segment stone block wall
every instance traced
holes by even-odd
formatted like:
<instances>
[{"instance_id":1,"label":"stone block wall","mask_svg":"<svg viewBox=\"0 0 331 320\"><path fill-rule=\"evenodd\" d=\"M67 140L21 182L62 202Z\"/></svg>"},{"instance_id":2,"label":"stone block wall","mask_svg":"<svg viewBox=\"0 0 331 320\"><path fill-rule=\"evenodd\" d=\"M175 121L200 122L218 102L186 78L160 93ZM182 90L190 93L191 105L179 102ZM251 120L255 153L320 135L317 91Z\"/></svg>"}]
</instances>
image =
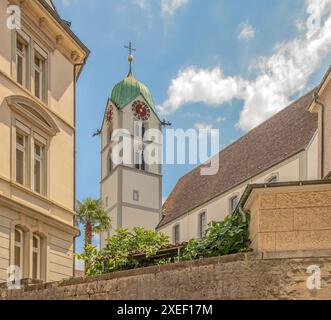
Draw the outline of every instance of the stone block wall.
<instances>
[{"instance_id":1,"label":"stone block wall","mask_svg":"<svg viewBox=\"0 0 331 320\"><path fill-rule=\"evenodd\" d=\"M0 300L135 300L139 299L158 300L175 300L179 299L192 300L262 299L331 299L331 251L312 252L282 253L265 255L259 254L241 254L195 261L127 271L88 279L74 279L56 283L28 285L20 290L9 291L4 288L0 291ZM322 279L320 290L309 290L307 286L307 280L310 275L306 271L310 265L320 266Z\"/></svg>"},{"instance_id":2,"label":"stone block wall","mask_svg":"<svg viewBox=\"0 0 331 320\"><path fill-rule=\"evenodd\" d=\"M246 209L251 211L251 216L250 235L252 242L252 248L257 252L273 252L286 251L331 249L331 184L323 184L311 186L276 187L260 188L254 189L246 204Z\"/></svg>"}]
</instances>

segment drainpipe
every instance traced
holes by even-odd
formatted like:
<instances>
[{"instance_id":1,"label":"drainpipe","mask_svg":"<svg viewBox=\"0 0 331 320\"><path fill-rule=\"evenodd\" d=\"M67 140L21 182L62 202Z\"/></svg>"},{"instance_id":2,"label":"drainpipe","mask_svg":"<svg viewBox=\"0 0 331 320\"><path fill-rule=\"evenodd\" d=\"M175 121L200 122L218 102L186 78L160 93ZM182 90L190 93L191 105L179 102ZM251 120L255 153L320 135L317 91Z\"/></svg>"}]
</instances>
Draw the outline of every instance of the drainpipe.
<instances>
[{"instance_id":1,"label":"drainpipe","mask_svg":"<svg viewBox=\"0 0 331 320\"><path fill-rule=\"evenodd\" d=\"M321 179L325 178L324 177L324 152L325 154L324 148L325 130L324 117L325 119L325 106L321 100L319 100L319 96L318 92L315 91L314 94L314 102L321 107L321 143Z\"/></svg>"},{"instance_id":2,"label":"drainpipe","mask_svg":"<svg viewBox=\"0 0 331 320\"><path fill-rule=\"evenodd\" d=\"M73 209L75 213L76 211L76 90L77 72L77 68L80 67L84 67L86 63L87 59L87 56L82 63L78 64L74 64L73 74L74 84L74 126L75 130L74 137L74 148L73 152L74 162L74 182L73 180L74 186L73 202L74 206ZM74 236L73 240L73 253L75 256L76 250L76 239L79 235L78 236ZM73 276L74 278L76 273L75 264L75 257L74 255L73 264ZM73 222L73 226L76 227L76 216L74 216Z\"/></svg>"}]
</instances>

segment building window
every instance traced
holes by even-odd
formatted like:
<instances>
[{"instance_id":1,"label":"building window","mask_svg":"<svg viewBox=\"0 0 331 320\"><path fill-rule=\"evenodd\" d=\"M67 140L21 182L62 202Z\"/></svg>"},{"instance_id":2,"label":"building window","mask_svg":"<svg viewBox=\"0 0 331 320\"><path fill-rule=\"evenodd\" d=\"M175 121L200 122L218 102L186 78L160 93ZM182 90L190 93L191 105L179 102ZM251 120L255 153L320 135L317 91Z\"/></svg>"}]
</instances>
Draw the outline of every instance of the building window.
<instances>
[{"instance_id":1,"label":"building window","mask_svg":"<svg viewBox=\"0 0 331 320\"><path fill-rule=\"evenodd\" d=\"M26 43L21 37L17 36L16 47L16 79L19 84L26 87L27 69L27 65L28 47Z\"/></svg>"},{"instance_id":2,"label":"building window","mask_svg":"<svg viewBox=\"0 0 331 320\"><path fill-rule=\"evenodd\" d=\"M140 150L135 152L135 167L138 171L139 170L145 171L146 165L145 167L144 153L143 149L141 152Z\"/></svg>"},{"instance_id":3,"label":"building window","mask_svg":"<svg viewBox=\"0 0 331 320\"><path fill-rule=\"evenodd\" d=\"M26 168L26 140L27 142L26 136L20 133L17 133L16 136L16 182L23 185L25 184Z\"/></svg>"},{"instance_id":4,"label":"building window","mask_svg":"<svg viewBox=\"0 0 331 320\"><path fill-rule=\"evenodd\" d=\"M206 226L207 226L206 213L204 212L200 214L199 213L199 217L198 224L199 230L198 234L199 238L203 238L205 236Z\"/></svg>"},{"instance_id":5,"label":"building window","mask_svg":"<svg viewBox=\"0 0 331 320\"><path fill-rule=\"evenodd\" d=\"M40 194L44 193L45 170L44 159L44 146L38 143L35 143L34 150L34 190L35 192Z\"/></svg>"},{"instance_id":6,"label":"building window","mask_svg":"<svg viewBox=\"0 0 331 320\"><path fill-rule=\"evenodd\" d=\"M135 190L133 192L133 200L138 202L139 200L139 191Z\"/></svg>"},{"instance_id":7,"label":"building window","mask_svg":"<svg viewBox=\"0 0 331 320\"><path fill-rule=\"evenodd\" d=\"M277 183L278 181L278 176L279 175L275 174L273 175L265 181L268 183Z\"/></svg>"},{"instance_id":8,"label":"building window","mask_svg":"<svg viewBox=\"0 0 331 320\"><path fill-rule=\"evenodd\" d=\"M105 205L107 209L109 205L109 200L108 195L105 199Z\"/></svg>"},{"instance_id":9,"label":"building window","mask_svg":"<svg viewBox=\"0 0 331 320\"><path fill-rule=\"evenodd\" d=\"M107 172L109 176L112 172L113 168L113 164L112 157L111 158L112 151L110 150L108 155L108 159L107 163L108 161L107 167L108 165Z\"/></svg>"},{"instance_id":10,"label":"building window","mask_svg":"<svg viewBox=\"0 0 331 320\"><path fill-rule=\"evenodd\" d=\"M15 233L14 256L14 264L21 269L21 274L23 274L23 269L24 245L24 232L19 228L15 228Z\"/></svg>"},{"instance_id":11,"label":"building window","mask_svg":"<svg viewBox=\"0 0 331 320\"><path fill-rule=\"evenodd\" d=\"M237 196L233 196L230 200L230 211L232 214L235 210L237 206L239 201L239 197Z\"/></svg>"},{"instance_id":12,"label":"building window","mask_svg":"<svg viewBox=\"0 0 331 320\"><path fill-rule=\"evenodd\" d=\"M180 225L177 225L173 227L173 243L176 244L180 243Z\"/></svg>"},{"instance_id":13,"label":"building window","mask_svg":"<svg viewBox=\"0 0 331 320\"><path fill-rule=\"evenodd\" d=\"M44 99L44 95L45 71L45 61L43 57L37 53L35 53L34 60L34 93L36 97L42 100Z\"/></svg>"},{"instance_id":14,"label":"building window","mask_svg":"<svg viewBox=\"0 0 331 320\"><path fill-rule=\"evenodd\" d=\"M32 273L33 279L40 279L41 269L41 240L39 236L37 235L33 235L33 247L32 266Z\"/></svg>"}]
</instances>

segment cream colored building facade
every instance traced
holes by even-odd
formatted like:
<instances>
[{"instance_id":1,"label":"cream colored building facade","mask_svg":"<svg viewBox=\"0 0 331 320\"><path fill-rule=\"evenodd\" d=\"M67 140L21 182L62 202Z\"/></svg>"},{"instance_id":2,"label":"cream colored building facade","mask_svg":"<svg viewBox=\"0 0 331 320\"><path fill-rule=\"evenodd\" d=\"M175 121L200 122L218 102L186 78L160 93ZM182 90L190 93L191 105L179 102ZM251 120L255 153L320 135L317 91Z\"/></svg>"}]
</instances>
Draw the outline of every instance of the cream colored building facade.
<instances>
[{"instance_id":1,"label":"cream colored building facade","mask_svg":"<svg viewBox=\"0 0 331 320\"><path fill-rule=\"evenodd\" d=\"M51 1L38 0L28 1L0 0L0 145L1 149L0 158L0 282L7 282L7 267L17 265L20 269L22 278L30 278L48 281L55 281L73 276L74 256L74 239L80 233L75 224L75 84L89 51L70 30L69 25L60 18Z\"/></svg>"}]
</instances>

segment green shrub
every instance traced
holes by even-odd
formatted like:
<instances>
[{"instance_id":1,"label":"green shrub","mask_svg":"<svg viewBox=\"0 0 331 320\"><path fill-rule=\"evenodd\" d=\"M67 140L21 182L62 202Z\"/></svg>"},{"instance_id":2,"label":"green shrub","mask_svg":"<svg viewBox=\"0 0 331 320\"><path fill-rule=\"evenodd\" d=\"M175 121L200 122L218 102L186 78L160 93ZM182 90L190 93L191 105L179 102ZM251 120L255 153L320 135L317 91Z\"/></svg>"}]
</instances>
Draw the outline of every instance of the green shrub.
<instances>
[{"instance_id":1,"label":"green shrub","mask_svg":"<svg viewBox=\"0 0 331 320\"><path fill-rule=\"evenodd\" d=\"M154 256L161 248L169 243L169 239L167 235L161 233L140 228L134 228L132 233L125 229L117 229L115 235L108 238L106 247L100 251L91 246L82 254L76 255L78 259L89 262L89 269L85 272L88 276L111 273L117 271L133 269L142 266L134 257L135 254L143 255L147 258Z\"/></svg>"},{"instance_id":2,"label":"green shrub","mask_svg":"<svg viewBox=\"0 0 331 320\"><path fill-rule=\"evenodd\" d=\"M200 257L210 257L250 251L249 247L250 243L248 230L250 217L249 213L241 214L235 213L221 222L213 222L209 224L204 239L194 239L188 242L181 251L180 256L162 259L153 259L160 249L169 244L169 238L165 234L140 228L134 228L132 233L124 229L116 229L116 234L108 238L106 247L99 251L96 247L88 246L83 254L76 254L77 258L85 262L89 267L85 275L90 276L111 273L117 271L133 269L149 265L160 265L174 262L194 260ZM136 256L139 255L140 259Z\"/></svg>"},{"instance_id":3,"label":"green shrub","mask_svg":"<svg viewBox=\"0 0 331 320\"><path fill-rule=\"evenodd\" d=\"M224 221L210 223L206 231L204 239L194 239L189 242L182 251L181 256L181 260L194 260L201 256L205 257L209 257L227 255L237 253L250 251L249 228L250 214L248 213L241 214L237 213L226 217Z\"/></svg>"}]
</instances>

